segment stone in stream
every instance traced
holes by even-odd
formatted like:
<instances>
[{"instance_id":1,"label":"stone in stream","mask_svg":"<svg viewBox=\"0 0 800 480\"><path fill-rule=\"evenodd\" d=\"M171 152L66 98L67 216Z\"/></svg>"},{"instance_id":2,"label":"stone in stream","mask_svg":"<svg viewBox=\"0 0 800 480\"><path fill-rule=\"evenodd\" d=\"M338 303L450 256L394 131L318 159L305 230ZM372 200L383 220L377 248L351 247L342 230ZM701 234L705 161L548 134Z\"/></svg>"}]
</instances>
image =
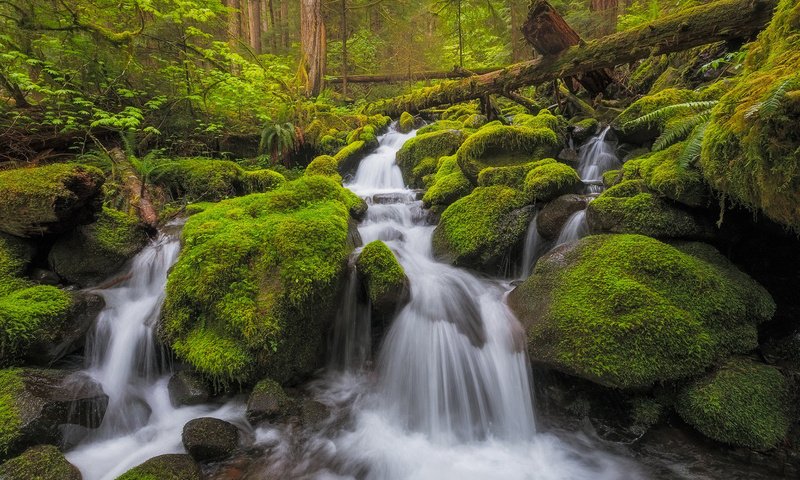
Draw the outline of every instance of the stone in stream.
<instances>
[{"instance_id":1,"label":"stone in stream","mask_svg":"<svg viewBox=\"0 0 800 480\"><path fill-rule=\"evenodd\" d=\"M182 442L191 457L200 462L222 459L231 455L238 446L239 438L239 431L236 426L223 420L209 417L202 417L190 421L184 426L182 434Z\"/></svg>"},{"instance_id":2,"label":"stone in stream","mask_svg":"<svg viewBox=\"0 0 800 480\"><path fill-rule=\"evenodd\" d=\"M567 194L559 197L545 205L539 213L537 217L537 228L540 235L547 239L554 239L558 237L564 225L571 215L577 211L585 209L592 197L583 195L571 194Z\"/></svg>"},{"instance_id":3,"label":"stone in stream","mask_svg":"<svg viewBox=\"0 0 800 480\"><path fill-rule=\"evenodd\" d=\"M294 402L277 382L271 379L264 379L257 383L253 390L248 398L246 414L247 418L251 423L255 424L262 421L273 421L283 419L289 416L293 411L295 406Z\"/></svg>"},{"instance_id":4,"label":"stone in stream","mask_svg":"<svg viewBox=\"0 0 800 480\"><path fill-rule=\"evenodd\" d=\"M206 403L210 396L209 389L206 381L198 374L194 372L183 370L172 375L168 383L168 390L171 403L176 407L187 405L196 405Z\"/></svg>"},{"instance_id":5,"label":"stone in stream","mask_svg":"<svg viewBox=\"0 0 800 480\"><path fill-rule=\"evenodd\" d=\"M117 480L149 480L153 479L176 480L202 480L203 476L199 467L189 454L166 454L158 456L152 458L134 468L117 478Z\"/></svg>"},{"instance_id":6,"label":"stone in stream","mask_svg":"<svg viewBox=\"0 0 800 480\"><path fill-rule=\"evenodd\" d=\"M82 476L78 468L68 462L61 451L53 445L38 445L25 450L22 454L9 460L0 466L0 477L4 480L81 480Z\"/></svg>"}]
</instances>

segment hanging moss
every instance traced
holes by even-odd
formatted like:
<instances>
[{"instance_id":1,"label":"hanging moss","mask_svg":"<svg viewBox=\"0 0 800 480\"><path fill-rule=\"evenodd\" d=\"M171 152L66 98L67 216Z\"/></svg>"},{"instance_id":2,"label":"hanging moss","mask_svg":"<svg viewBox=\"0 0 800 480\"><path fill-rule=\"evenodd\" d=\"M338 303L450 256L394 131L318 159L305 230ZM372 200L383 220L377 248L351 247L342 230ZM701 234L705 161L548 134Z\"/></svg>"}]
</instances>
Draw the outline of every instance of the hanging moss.
<instances>
[{"instance_id":1,"label":"hanging moss","mask_svg":"<svg viewBox=\"0 0 800 480\"><path fill-rule=\"evenodd\" d=\"M548 128L540 128L494 125L488 124L466 139L458 149L457 156L460 167L469 180L477 185L478 174L485 168L516 165L527 163L534 159L550 156L560 144L556 134Z\"/></svg>"},{"instance_id":2,"label":"hanging moss","mask_svg":"<svg viewBox=\"0 0 800 480\"><path fill-rule=\"evenodd\" d=\"M367 294L374 305L385 303L387 298L393 298L407 289L408 281L403 268L399 263L390 249L379 239L366 245L361 252L356 263L356 267L366 286Z\"/></svg>"},{"instance_id":3,"label":"hanging moss","mask_svg":"<svg viewBox=\"0 0 800 480\"><path fill-rule=\"evenodd\" d=\"M725 443L759 449L769 449L778 445L786 436L791 422L791 400L787 381L778 369L743 358L734 358L727 361L715 372L685 388L679 397L676 408L681 417L706 436Z\"/></svg>"},{"instance_id":4,"label":"hanging moss","mask_svg":"<svg viewBox=\"0 0 800 480\"><path fill-rule=\"evenodd\" d=\"M569 193L575 193L578 188L583 184L575 169L565 164L553 161L542 165L541 164L530 170L525 177L523 191L529 203L547 202L559 196Z\"/></svg>"},{"instance_id":5,"label":"hanging moss","mask_svg":"<svg viewBox=\"0 0 800 480\"><path fill-rule=\"evenodd\" d=\"M800 232L800 135L796 126L800 120L800 5L791 0L781 0L771 23L749 47L744 69L735 86L722 97L712 112L711 119L704 135L700 163L704 177L712 187L726 194L726 198L763 212L771 219Z\"/></svg>"},{"instance_id":6,"label":"hanging moss","mask_svg":"<svg viewBox=\"0 0 800 480\"><path fill-rule=\"evenodd\" d=\"M352 247L348 240L350 213L364 202L332 179L322 176L306 176L285 184L274 191L220 202L189 218L182 233L183 249L169 276L160 332L164 340L173 347L179 357L218 382L248 381L255 372L283 381L310 373L317 367L324 336L324 325L332 311L338 285Z\"/></svg>"},{"instance_id":7,"label":"hanging moss","mask_svg":"<svg viewBox=\"0 0 800 480\"><path fill-rule=\"evenodd\" d=\"M647 388L658 382L674 381L690 377L732 353L749 351L757 345L757 325L771 318L776 307L768 293L710 246L695 243L679 249L642 235L593 235L563 246L539 260L533 275L509 295L509 304L528 330L528 351L533 360L606 386L621 388Z\"/></svg>"},{"instance_id":8,"label":"hanging moss","mask_svg":"<svg viewBox=\"0 0 800 480\"><path fill-rule=\"evenodd\" d=\"M435 132L418 135L408 140L396 154L396 161L402 172L405 180L413 186L422 186L422 178L414 175L414 169L424 160L429 158L436 159L455 153L464 140L465 136L460 130L443 130Z\"/></svg>"}]
</instances>

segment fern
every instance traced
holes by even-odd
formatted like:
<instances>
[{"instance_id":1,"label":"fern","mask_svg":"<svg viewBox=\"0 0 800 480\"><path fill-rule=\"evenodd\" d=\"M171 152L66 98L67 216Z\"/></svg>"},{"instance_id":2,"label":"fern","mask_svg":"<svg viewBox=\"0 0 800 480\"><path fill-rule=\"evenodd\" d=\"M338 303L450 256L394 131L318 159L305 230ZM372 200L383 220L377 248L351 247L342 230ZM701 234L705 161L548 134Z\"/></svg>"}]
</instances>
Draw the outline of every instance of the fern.
<instances>
[{"instance_id":1,"label":"fern","mask_svg":"<svg viewBox=\"0 0 800 480\"><path fill-rule=\"evenodd\" d=\"M703 101L687 102L663 107L652 112L627 122L624 126L625 129L646 124L651 124L667 120L677 113L687 110L701 113L709 110L719 102L716 100L710 100L708 101Z\"/></svg>"},{"instance_id":2,"label":"fern","mask_svg":"<svg viewBox=\"0 0 800 480\"><path fill-rule=\"evenodd\" d=\"M699 158L702 147L702 142L708 123L708 117L706 117L706 121L696 126L687 140L678 158L678 164L679 168L684 169L688 168Z\"/></svg>"},{"instance_id":3,"label":"fern","mask_svg":"<svg viewBox=\"0 0 800 480\"><path fill-rule=\"evenodd\" d=\"M789 78L781 83L765 100L756 104L749 108L745 114L745 118L751 118L757 115L771 115L778 111L781 106L784 97L793 79Z\"/></svg>"},{"instance_id":4,"label":"fern","mask_svg":"<svg viewBox=\"0 0 800 480\"><path fill-rule=\"evenodd\" d=\"M693 132L698 125L707 123L710 117L710 112L708 110L697 114L685 117L679 121L668 126L655 141L652 147L652 151L657 151L662 150L684 139Z\"/></svg>"},{"instance_id":5,"label":"fern","mask_svg":"<svg viewBox=\"0 0 800 480\"><path fill-rule=\"evenodd\" d=\"M288 165L288 156L290 152L296 150L298 142L298 138L297 129L289 122L281 124L269 124L263 128L259 149L261 153L269 150L273 164L281 161Z\"/></svg>"}]
</instances>

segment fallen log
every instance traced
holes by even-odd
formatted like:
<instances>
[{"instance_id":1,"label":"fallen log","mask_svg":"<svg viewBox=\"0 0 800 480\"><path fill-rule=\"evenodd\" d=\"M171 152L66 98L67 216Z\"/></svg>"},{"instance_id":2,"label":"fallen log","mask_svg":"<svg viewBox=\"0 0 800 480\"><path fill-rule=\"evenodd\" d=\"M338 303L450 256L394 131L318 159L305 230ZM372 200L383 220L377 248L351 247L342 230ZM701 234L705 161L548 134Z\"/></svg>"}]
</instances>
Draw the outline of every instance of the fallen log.
<instances>
[{"instance_id":1,"label":"fallen log","mask_svg":"<svg viewBox=\"0 0 800 480\"><path fill-rule=\"evenodd\" d=\"M133 166L125 153L118 146L111 149L108 153L121 175L122 179L123 192L130 206L134 208L142 224L150 230L154 232L158 225L158 217L149 192L146 186Z\"/></svg>"},{"instance_id":2,"label":"fallen log","mask_svg":"<svg viewBox=\"0 0 800 480\"><path fill-rule=\"evenodd\" d=\"M501 70L460 80L449 81L405 95L372 103L365 109L370 113L382 113L396 118L404 111L415 113L431 107L477 99L489 94L501 94L559 78L574 76L584 72L613 67L651 56L680 51L714 42L751 37L767 25L778 0L721 0L708 4L698 6L633 29L571 47L556 56L544 56L528 61L515 64Z\"/></svg>"},{"instance_id":3,"label":"fallen log","mask_svg":"<svg viewBox=\"0 0 800 480\"><path fill-rule=\"evenodd\" d=\"M469 70L457 67L450 71L423 71L407 73L391 74L359 75L347 75L347 83L396 83L408 81L416 81L434 79L453 79L464 78L479 74L483 74L495 71L503 67L495 67ZM343 83L343 77L326 77L326 82L330 84L336 84Z\"/></svg>"}]
</instances>

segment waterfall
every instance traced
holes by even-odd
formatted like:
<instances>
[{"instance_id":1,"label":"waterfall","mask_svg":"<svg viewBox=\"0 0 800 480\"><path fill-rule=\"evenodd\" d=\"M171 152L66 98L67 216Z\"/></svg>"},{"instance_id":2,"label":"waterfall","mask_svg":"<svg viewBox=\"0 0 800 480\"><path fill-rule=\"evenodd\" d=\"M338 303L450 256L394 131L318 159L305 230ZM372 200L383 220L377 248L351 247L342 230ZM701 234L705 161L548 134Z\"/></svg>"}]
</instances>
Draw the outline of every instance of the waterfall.
<instances>
[{"instance_id":1,"label":"waterfall","mask_svg":"<svg viewBox=\"0 0 800 480\"><path fill-rule=\"evenodd\" d=\"M100 427L88 435L77 447L66 454L68 460L81 470L84 480L112 480L126 471L150 458L161 454L182 452L181 433L184 424L195 417L206 416L237 418L241 414L232 404L216 409L210 406L199 406L175 408L170 402L167 384L169 378L165 360L155 338L154 329L163 302L168 271L177 259L180 247L177 236L167 233L162 233L134 258L123 280L110 288L97 290L107 303L86 343L86 373L101 383L109 399L109 405Z\"/></svg>"},{"instance_id":2,"label":"waterfall","mask_svg":"<svg viewBox=\"0 0 800 480\"><path fill-rule=\"evenodd\" d=\"M537 225L538 217L538 211L527 228L522 258L520 279L524 280L530 276L537 261L543 250L545 239L539 234Z\"/></svg>"},{"instance_id":3,"label":"waterfall","mask_svg":"<svg viewBox=\"0 0 800 480\"><path fill-rule=\"evenodd\" d=\"M598 193L602 191L602 175L607 171L620 168L621 164L615 152L616 140L606 139L611 129L609 125L603 129L601 133L589 139L584 145L580 147L578 154L579 162L578 170L581 178L587 187L587 193Z\"/></svg>"},{"instance_id":4,"label":"waterfall","mask_svg":"<svg viewBox=\"0 0 800 480\"><path fill-rule=\"evenodd\" d=\"M588 226L586 220L586 209L577 211L570 215L564 225L554 245L555 246L577 240L585 236L588 232Z\"/></svg>"}]
</instances>

